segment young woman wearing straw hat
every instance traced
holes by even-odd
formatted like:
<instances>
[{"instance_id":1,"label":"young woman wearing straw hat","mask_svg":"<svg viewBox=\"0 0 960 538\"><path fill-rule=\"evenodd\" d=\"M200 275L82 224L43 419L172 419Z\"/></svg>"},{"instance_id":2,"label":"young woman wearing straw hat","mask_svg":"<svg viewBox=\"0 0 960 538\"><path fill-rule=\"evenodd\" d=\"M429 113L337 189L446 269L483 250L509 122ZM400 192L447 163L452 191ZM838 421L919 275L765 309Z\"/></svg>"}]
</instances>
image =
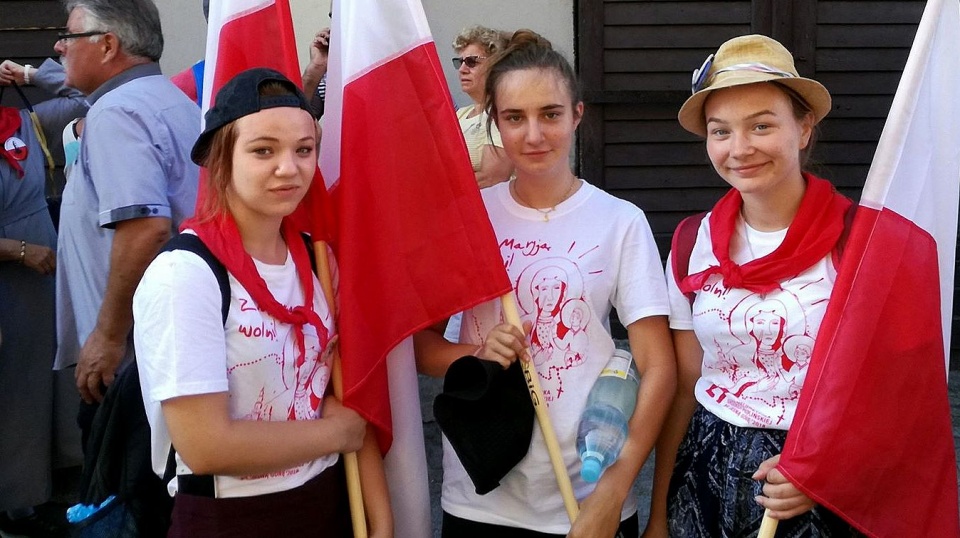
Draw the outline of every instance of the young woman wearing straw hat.
<instances>
[{"instance_id":1,"label":"young woman wearing straw hat","mask_svg":"<svg viewBox=\"0 0 960 538\"><path fill-rule=\"evenodd\" d=\"M816 126L832 107L829 93L819 82L798 76L791 53L775 40L757 34L727 40L693 75L693 94L680 109L679 120L683 128L706 139L706 149L714 169L732 188L705 217L682 224L676 233L667 272L671 306L670 321L678 358L678 392L658 445L651 518L644 536L755 536L766 508L780 523L779 536L834 536L851 534L847 525L807 497L774 468L793 417L805 373L805 360L789 356L785 340L816 337L836 276L838 245L851 201L836 192L832 184L801 169L813 143ZM685 226L693 232L685 245L682 231ZM690 256L686 268L680 260Z\"/></svg>"},{"instance_id":2,"label":"young woman wearing straw hat","mask_svg":"<svg viewBox=\"0 0 960 538\"><path fill-rule=\"evenodd\" d=\"M666 317L669 307L655 244L644 214L633 204L616 198L575 176L569 167L569 154L583 111L577 79L570 64L544 38L528 30L516 31L503 54L493 61L487 76L487 111L499 127L505 151L516 167L516 178L481 191L498 239L527 333L504 322L499 301L481 304L464 313L459 345L446 342L437 328L417 334L418 365L424 374L443 376L452 362L468 353L507 367L519 358L532 362L541 387L580 512L571 526L542 434L535 430L525 457L502 478L498 487L483 495L477 494L465 467L448 441L444 442L443 537L537 538L563 536L612 538L619 531L626 538L639 535L633 481L652 448L675 386L675 369ZM594 485L582 480L576 446L577 427L590 389L615 349L607 323L613 305L628 331L631 349L643 379L627 439L619 457Z\"/></svg>"}]
</instances>

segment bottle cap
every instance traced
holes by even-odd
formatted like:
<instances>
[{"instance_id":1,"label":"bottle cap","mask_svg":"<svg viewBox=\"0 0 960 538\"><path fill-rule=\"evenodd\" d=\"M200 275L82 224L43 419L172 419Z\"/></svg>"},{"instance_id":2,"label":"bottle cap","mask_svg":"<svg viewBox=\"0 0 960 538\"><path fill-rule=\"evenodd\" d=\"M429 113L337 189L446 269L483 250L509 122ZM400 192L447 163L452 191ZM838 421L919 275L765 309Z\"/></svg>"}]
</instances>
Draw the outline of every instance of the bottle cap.
<instances>
[{"instance_id":1,"label":"bottle cap","mask_svg":"<svg viewBox=\"0 0 960 538\"><path fill-rule=\"evenodd\" d=\"M599 478L602 472L601 463L596 457L587 456L582 459L581 477L588 483L595 483Z\"/></svg>"}]
</instances>

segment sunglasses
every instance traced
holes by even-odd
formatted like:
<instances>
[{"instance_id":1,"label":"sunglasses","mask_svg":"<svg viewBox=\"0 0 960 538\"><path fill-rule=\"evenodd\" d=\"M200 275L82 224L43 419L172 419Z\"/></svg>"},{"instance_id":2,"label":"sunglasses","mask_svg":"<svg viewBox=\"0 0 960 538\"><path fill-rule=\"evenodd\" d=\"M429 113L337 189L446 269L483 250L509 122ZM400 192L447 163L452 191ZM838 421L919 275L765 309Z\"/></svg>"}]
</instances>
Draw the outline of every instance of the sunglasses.
<instances>
[{"instance_id":1,"label":"sunglasses","mask_svg":"<svg viewBox=\"0 0 960 538\"><path fill-rule=\"evenodd\" d=\"M476 67L483 60L487 58L483 56L472 55L474 56L468 56L463 58L455 57L452 59L454 67L459 70L462 65L466 64L468 68L472 69Z\"/></svg>"}]
</instances>

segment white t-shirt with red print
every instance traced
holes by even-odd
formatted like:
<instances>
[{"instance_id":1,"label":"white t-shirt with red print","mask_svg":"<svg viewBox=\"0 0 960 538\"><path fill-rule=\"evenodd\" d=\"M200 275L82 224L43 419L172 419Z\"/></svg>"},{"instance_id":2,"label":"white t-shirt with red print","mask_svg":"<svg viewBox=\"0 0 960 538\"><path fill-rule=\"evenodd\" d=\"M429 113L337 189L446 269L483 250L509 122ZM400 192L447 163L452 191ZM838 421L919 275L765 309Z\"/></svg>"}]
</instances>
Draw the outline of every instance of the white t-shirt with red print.
<instances>
[{"instance_id":1,"label":"white t-shirt with red print","mask_svg":"<svg viewBox=\"0 0 960 538\"><path fill-rule=\"evenodd\" d=\"M792 422L817 335L836 277L832 253L822 259L796 276L780 283L781 289L764 295L741 289L728 289L723 285L721 274L712 275L698 293L692 307L688 298L678 289L669 259L666 271L671 304L670 325L672 329L694 330L704 352L700 378L694 387L697 401L716 416L735 426L788 430ZM752 229L739 217L736 232L731 241L731 259L740 265L773 252L781 243L788 231L762 232ZM701 223L690 259L689 274L695 274L718 262L712 252L708 216Z\"/></svg>"},{"instance_id":2,"label":"white t-shirt with red print","mask_svg":"<svg viewBox=\"0 0 960 538\"><path fill-rule=\"evenodd\" d=\"M171 440L161 410L161 402L176 397L229 391L229 412L233 419L267 421L312 420L320 418L322 399L330 376L329 349L321 350L316 328L304 324L306 356L301 364L292 325L282 323L258 309L248 292L229 274L231 294L229 313L224 325L221 307L222 296L213 272L199 256L181 249L160 253L147 269L134 297L135 342L145 408L151 427L153 469L163 476ZM339 455L333 454L292 468L256 476L215 476L217 497L242 497L284 491L301 485L335 463ZM257 269L278 302L289 307L303 305L303 293L290 254L283 265L269 265L254 260ZM314 307L332 339L334 323L319 286L315 281ZM177 454L178 474L191 473ZM170 488L173 493L176 481L172 481Z\"/></svg>"},{"instance_id":3,"label":"white t-shirt with red print","mask_svg":"<svg viewBox=\"0 0 960 538\"><path fill-rule=\"evenodd\" d=\"M576 449L576 432L589 390L615 349L609 329L609 312L614 306L624 326L645 317L669 314L669 305L658 252L644 213L631 203L620 200L585 182L576 193L547 214L519 205L511 198L508 182L480 191L496 233L505 267L513 284L522 320L532 322L531 350L539 379L576 497L582 501L595 487L580 478L580 464ZM448 513L464 519L560 534L568 532L570 526L539 426L536 425L528 455L502 480L500 486L486 495L480 496L445 438L442 507ZM459 341L479 346L490 330L502 320L500 304L497 299L464 312ZM636 511L637 498L631 495L622 507L623 518Z\"/></svg>"}]
</instances>

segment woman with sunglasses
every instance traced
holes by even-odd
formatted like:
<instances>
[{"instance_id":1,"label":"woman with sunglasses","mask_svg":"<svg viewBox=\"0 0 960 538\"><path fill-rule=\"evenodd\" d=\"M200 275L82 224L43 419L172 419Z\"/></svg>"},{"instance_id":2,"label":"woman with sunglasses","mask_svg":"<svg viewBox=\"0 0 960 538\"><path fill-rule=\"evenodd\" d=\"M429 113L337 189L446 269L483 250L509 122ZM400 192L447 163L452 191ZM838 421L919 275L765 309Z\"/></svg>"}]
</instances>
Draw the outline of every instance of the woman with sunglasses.
<instances>
[{"instance_id":1,"label":"woman with sunglasses","mask_svg":"<svg viewBox=\"0 0 960 538\"><path fill-rule=\"evenodd\" d=\"M464 30L454 39L453 48L458 56L453 58L453 63L458 72L462 90L472 99L473 104L458 109L457 114L479 187L483 188L508 180L513 170L513 165L502 150L503 146L499 132L495 124L488 124L487 115L484 108L486 73L486 62L495 54L503 50L506 44L506 38L501 32L481 26L475 26Z\"/></svg>"},{"instance_id":2,"label":"woman with sunglasses","mask_svg":"<svg viewBox=\"0 0 960 538\"><path fill-rule=\"evenodd\" d=\"M682 128L706 139L706 150L714 169L732 188L705 217L693 216L678 227L666 272L671 305L670 321L678 360L678 391L658 445L651 515L645 536L742 537L756 535L766 508L779 523L778 536L849 536L852 529L836 516L816 504L775 469L803 387L808 357L797 349L812 349L837 275L840 242L851 201L837 192L831 183L802 170L815 138L815 127L831 108L831 95L818 81L798 76L791 53L779 43L765 36L749 35L728 40L694 73L693 92L678 113Z\"/></svg>"}]
</instances>

